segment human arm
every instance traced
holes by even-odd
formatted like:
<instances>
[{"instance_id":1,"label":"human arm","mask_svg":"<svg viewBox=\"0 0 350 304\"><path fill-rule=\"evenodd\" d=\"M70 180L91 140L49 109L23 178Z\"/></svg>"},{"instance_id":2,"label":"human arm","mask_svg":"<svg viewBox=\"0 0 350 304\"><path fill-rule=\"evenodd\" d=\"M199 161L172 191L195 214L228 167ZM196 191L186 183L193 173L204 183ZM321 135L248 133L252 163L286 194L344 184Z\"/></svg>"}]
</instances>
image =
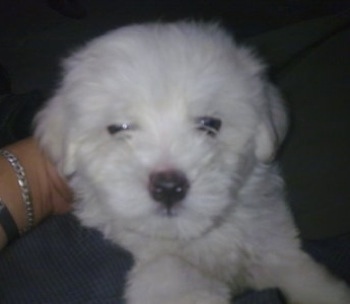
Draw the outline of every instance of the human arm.
<instances>
[{"instance_id":1,"label":"human arm","mask_svg":"<svg viewBox=\"0 0 350 304\"><path fill-rule=\"evenodd\" d=\"M39 147L38 144L34 138L28 138L3 148L16 156L25 172L31 194L34 212L34 225L38 224L47 217L52 214L63 213L69 211L72 199L72 194L64 179L57 172L53 165ZM11 165L6 158L0 155L0 196L15 222L19 231L24 229L27 221L25 209L17 177ZM4 247L8 240L0 222L0 250Z\"/></svg>"}]
</instances>

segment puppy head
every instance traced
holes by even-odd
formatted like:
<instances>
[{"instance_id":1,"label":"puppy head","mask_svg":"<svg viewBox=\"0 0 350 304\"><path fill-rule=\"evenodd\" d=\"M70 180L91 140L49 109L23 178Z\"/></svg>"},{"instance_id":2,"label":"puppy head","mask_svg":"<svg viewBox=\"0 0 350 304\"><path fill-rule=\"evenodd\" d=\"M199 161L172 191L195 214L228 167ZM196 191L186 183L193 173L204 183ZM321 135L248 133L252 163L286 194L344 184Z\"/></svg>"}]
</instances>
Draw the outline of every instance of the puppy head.
<instances>
[{"instance_id":1,"label":"puppy head","mask_svg":"<svg viewBox=\"0 0 350 304\"><path fill-rule=\"evenodd\" d=\"M245 179L256 164L270 160L285 131L285 116L277 91L262 78L262 66L249 51L236 45L226 33L215 25L180 22L169 24L154 24L130 26L109 33L91 42L65 62L65 76L61 86L37 117L36 136L63 174L72 176L71 185L78 195L77 214L86 225L97 227L112 239L116 229L122 227L136 233L171 238L194 238L213 228L235 203L234 196L244 184Z\"/></svg>"}]
</instances>

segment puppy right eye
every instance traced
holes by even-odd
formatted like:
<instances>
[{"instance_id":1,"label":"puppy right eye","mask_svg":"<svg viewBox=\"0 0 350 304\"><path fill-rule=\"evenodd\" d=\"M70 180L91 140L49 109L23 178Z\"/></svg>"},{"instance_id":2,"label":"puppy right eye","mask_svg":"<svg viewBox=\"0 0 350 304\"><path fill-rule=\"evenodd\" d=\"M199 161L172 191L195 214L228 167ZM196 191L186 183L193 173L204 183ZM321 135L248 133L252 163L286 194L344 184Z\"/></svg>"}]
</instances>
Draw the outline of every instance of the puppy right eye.
<instances>
[{"instance_id":1,"label":"puppy right eye","mask_svg":"<svg viewBox=\"0 0 350 304\"><path fill-rule=\"evenodd\" d=\"M216 136L219 131L220 131L221 125L222 123L220 119L213 117L208 116L205 116L197 118L197 129L205 132L210 136Z\"/></svg>"},{"instance_id":2,"label":"puppy right eye","mask_svg":"<svg viewBox=\"0 0 350 304\"><path fill-rule=\"evenodd\" d=\"M122 131L129 130L133 128L132 125L125 123L121 123L123 124L112 124L107 126L107 131L112 135Z\"/></svg>"}]
</instances>

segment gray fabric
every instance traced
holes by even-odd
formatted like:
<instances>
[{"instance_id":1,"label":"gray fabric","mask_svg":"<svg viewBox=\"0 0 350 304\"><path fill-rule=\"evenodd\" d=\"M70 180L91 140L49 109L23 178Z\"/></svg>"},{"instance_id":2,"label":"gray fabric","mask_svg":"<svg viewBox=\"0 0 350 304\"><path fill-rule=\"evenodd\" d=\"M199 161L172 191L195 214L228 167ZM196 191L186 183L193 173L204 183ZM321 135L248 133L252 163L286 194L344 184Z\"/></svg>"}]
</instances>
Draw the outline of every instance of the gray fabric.
<instances>
[{"instance_id":1,"label":"gray fabric","mask_svg":"<svg viewBox=\"0 0 350 304\"><path fill-rule=\"evenodd\" d=\"M86 229L80 226L73 216L69 215L53 217L34 230L11 245L0 255L0 303L5 304L13 303L18 304L41 303L60 304L83 303L95 304L116 303L123 303L122 298L125 282L126 273L132 264L131 256L120 248L102 239L99 233L94 230Z\"/></svg>"}]
</instances>

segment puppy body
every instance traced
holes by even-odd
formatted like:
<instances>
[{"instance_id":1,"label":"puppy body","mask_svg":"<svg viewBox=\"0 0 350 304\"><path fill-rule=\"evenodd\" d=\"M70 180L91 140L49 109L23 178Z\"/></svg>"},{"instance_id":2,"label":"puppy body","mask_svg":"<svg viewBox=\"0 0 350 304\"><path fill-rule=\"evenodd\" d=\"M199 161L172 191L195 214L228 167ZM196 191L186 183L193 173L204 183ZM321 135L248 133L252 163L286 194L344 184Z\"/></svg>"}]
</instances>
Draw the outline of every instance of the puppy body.
<instances>
[{"instance_id":1,"label":"puppy body","mask_svg":"<svg viewBox=\"0 0 350 304\"><path fill-rule=\"evenodd\" d=\"M97 228L109 239L122 245L134 254L135 265L129 276L126 296L128 304L229 304L231 291L235 294L246 288L279 287L292 304L350 304L350 295L346 286L332 277L301 251L296 229L284 199L284 187L276 166L271 161L285 133L287 123L283 105L277 90L265 80L263 64L246 49L238 46L225 32L215 25L179 22L168 24L153 24L129 26L110 33L93 41L65 62L65 78L55 95L37 117L36 135L64 175L70 176L70 183L77 196L75 213L84 225ZM168 188L175 183L178 187Z\"/></svg>"}]
</instances>

